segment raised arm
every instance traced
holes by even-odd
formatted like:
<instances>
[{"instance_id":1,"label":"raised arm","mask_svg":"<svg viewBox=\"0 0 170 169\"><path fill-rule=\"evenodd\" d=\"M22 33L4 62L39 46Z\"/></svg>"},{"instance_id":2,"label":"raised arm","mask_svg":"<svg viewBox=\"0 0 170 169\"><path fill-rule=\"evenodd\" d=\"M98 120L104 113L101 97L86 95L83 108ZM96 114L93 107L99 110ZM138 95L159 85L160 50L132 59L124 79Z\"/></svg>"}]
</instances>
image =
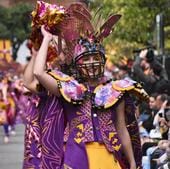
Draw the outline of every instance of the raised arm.
<instances>
[{"instance_id":1,"label":"raised arm","mask_svg":"<svg viewBox=\"0 0 170 169\"><path fill-rule=\"evenodd\" d=\"M46 65L47 54L48 50L48 46L51 40L53 39L53 35L45 30L44 26L42 26L41 31L43 35L43 40L41 46L35 59L34 68L34 74L36 78L37 78L41 85L42 85L50 92L56 95L59 95L59 92L56 80L49 75L46 71L45 69Z\"/></svg>"},{"instance_id":2,"label":"raised arm","mask_svg":"<svg viewBox=\"0 0 170 169\"><path fill-rule=\"evenodd\" d=\"M36 52L34 48L32 48L32 56L30 61L26 67L24 71L23 82L25 87L31 91L36 93L37 91L36 89L38 84L39 84L38 80L36 79L33 73L34 64L36 55L37 55L37 50Z\"/></svg>"},{"instance_id":3,"label":"raised arm","mask_svg":"<svg viewBox=\"0 0 170 169\"><path fill-rule=\"evenodd\" d=\"M130 166L130 169L136 169L136 165L133 153L130 137L126 127L125 118L124 111L125 113L125 104L123 100L118 106L116 109L116 111L117 115L116 113L117 118L116 116L115 126L119 137L121 141L123 147L124 153L125 154Z\"/></svg>"}]
</instances>

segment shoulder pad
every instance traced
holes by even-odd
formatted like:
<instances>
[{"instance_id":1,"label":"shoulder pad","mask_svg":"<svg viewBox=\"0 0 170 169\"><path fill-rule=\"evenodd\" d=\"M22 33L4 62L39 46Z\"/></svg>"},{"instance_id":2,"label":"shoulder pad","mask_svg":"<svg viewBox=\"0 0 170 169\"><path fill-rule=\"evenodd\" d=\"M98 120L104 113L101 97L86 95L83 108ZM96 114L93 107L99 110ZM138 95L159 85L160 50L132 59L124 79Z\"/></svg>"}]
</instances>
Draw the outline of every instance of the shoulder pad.
<instances>
[{"instance_id":1,"label":"shoulder pad","mask_svg":"<svg viewBox=\"0 0 170 169\"><path fill-rule=\"evenodd\" d=\"M78 103L82 101L84 97L85 91L87 90L83 84L78 83L78 81L77 81L72 77L65 74L57 70L53 70L55 71L48 71L47 73L57 80L57 81L59 88L60 92L64 99L69 102Z\"/></svg>"},{"instance_id":2,"label":"shoulder pad","mask_svg":"<svg viewBox=\"0 0 170 169\"><path fill-rule=\"evenodd\" d=\"M86 88L84 85L79 83L75 80L69 80L71 81L63 82L61 80L61 86L60 91L62 95L65 99L66 100L69 102L71 102L71 100L74 104L74 102L76 103L80 102L84 99Z\"/></svg>"},{"instance_id":3,"label":"shoulder pad","mask_svg":"<svg viewBox=\"0 0 170 169\"><path fill-rule=\"evenodd\" d=\"M127 91L132 89L136 87L133 85L137 83L137 82L132 80L128 78L124 78L126 79L118 80L113 82L113 88L119 91Z\"/></svg>"},{"instance_id":4,"label":"shoulder pad","mask_svg":"<svg viewBox=\"0 0 170 169\"><path fill-rule=\"evenodd\" d=\"M114 89L113 87L113 83L112 81L104 85L101 85L97 86L95 90L94 91L95 96L94 101L94 103L97 108L102 107L100 108L105 108L105 109L110 107L114 105L121 97L122 96L122 92Z\"/></svg>"},{"instance_id":5,"label":"shoulder pad","mask_svg":"<svg viewBox=\"0 0 170 169\"><path fill-rule=\"evenodd\" d=\"M47 70L47 73L57 80L64 81L69 81L73 78L65 74L60 71L56 70L51 71L50 69L48 72Z\"/></svg>"},{"instance_id":6,"label":"shoulder pad","mask_svg":"<svg viewBox=\"0 0 170 169\"><path fill-rule=\"evenodd\" d=\"M124 79L115 81L113 84L113 88L120 91L127 91L132 94L133 94L139 98L140 99L146 101L148 101L149 97L145 90L143 89L141 84L128 78L126 78Z\"/></svg>"}]
</instances>

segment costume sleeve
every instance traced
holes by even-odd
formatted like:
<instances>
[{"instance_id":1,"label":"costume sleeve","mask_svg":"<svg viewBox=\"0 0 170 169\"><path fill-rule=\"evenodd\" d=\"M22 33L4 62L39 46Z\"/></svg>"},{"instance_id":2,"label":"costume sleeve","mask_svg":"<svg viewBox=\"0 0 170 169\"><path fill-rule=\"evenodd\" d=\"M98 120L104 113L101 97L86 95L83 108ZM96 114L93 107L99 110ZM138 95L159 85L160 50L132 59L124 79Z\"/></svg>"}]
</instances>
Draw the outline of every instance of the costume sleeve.
<instances>
[{"instance_id":1,"label":"costume sleeve","mask_svg":"<svg viewBox=\"0 0 170 169\"><path fill-rule=\"evenodd\" d=\"M134 95L141 100L143 100L148 101L149 97L148 95L139 83L130 79L124 79L122 80L112 81L106 84L97 86L95 90L94 91L94 96L95 94L94 100L95 106L98 108L102 108L106 109L111 107L115 104L116 104L118 100L119 100L127 93Z\"/></svg>"},{"instance_id":2,"label":"costume sleeve","mask_svg":"<svg viewBox=\"0 0 170 169\"><path fill-rule=\"evenodd\" d=\"M84 100L85 91L87 90L85 86L73 78L57 70L53 70L55 71L48 71L47 73L51 76L56 80L56 85L58 85L59 90L61 94L66 101L71 102L74 104L82 102L83 98Z\"/></svg>"}]
</instances>

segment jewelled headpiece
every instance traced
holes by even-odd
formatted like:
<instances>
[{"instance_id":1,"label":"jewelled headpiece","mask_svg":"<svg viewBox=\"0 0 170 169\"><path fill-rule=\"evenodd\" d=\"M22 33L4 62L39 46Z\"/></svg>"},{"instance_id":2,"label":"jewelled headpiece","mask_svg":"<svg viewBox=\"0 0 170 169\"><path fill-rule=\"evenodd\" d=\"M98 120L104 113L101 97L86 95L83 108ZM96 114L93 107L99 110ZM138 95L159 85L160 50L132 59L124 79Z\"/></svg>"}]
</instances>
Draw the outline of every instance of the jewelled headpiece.
<instances>
[{"instance_id":1,"label":"jewelled headpiece","mask_svg":"<svg viewBox=\"0 0 170 169\"><path fill-rule=\"evenodd\" d=\"M73 59L75 63L78 60L84 55L96 54L100 54L101 56L105 57L105 52L104 48L101 44L96 41L92 39L90 39L80 38L77 43L75 47L74 53L74 57Z\"/></svg>"},{"instance_id":2,"label":"jewelled headpiece","mask_svg":"<svg viewBox=\"0 0 170 169\"><path fill-rule=\"evenodd\" d=\"M34 42L40 45L42 40L42 36L40 30L41 25L45 25L47 30L54 34L58 36L57 48L56 51L57 55L59 55L61 51L65 54L67 62L69 59L71 63L72 60L76 60L82 55L90 53L98 53L104 56L104 49L101 44L103 40L110 34L116 22L120 19L121 15L116 14L116 15L112 14L100 28L97 32L92 24L91 20L92 18L90 12L80 3L74 3L70 5L67 9L61 6L49 4L42 1L37 1L37 5L36 9L32 13L32 38ZM63 46L63 42L62 44L63 39L65 42Z\"/></svg>"}]
</instances>

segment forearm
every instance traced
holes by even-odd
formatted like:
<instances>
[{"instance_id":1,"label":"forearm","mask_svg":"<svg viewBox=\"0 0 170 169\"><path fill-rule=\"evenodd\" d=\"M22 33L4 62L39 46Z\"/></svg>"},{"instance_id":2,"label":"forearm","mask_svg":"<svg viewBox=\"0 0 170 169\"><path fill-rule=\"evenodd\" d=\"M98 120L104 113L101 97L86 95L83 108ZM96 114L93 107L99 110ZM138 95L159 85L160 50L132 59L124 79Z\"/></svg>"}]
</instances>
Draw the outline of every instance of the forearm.
<instances>
[{"instance_id":1,"label":"forearm","mask_svg":"<svg viewBox=\"0 0 170 169\"><path fill-rule=\"evenodd\" d=\"M59 89L55 78L54 78L46 72L46 68L45 70L47 57L48 47L50 42L53 38L53 35L45 30L44 26L41 27L41 31L42 33L44 38L43 39L41 46L35 59L34 67L34 71L33 72L36 78L40 84L42 84L45 89L51 93L55 95L59 95Z\"/></svg>"},{"instance_id":2,"label":"forearm","mask_svg":"<svg viewBox=\"0 0 170 169\"><path fill-rule=\"evenodd\" d=\"M118 129L117 131L122 144L122 147L125 155L130 165L133 166L135 165L135 161L133 153L132 146L129 134L126 128L122 129L124 130L120 130Z\"/></svg>"},{"instance_id":3,"label":"forearm","mask_svg":"<svg viewBox=\"0 0 170 169\"><path fill-rule=\"evenodd\" d=\"M47 55L48 49L48 45L50 41L48 38L44 38L41 46L37 55L35 59L34 68L34 74L36 77L41 76L44 72L45 74L45 70Z\"/></svg>"},{"instance_id":4,"label":"forearm","mask_svg":"<svg viewBox=\"0 0 170 169\"><path fill-rule=\"evenodd\" d=\"M23 81L25 87L32 91L36 91L36 84L38 84L38 82L33 73L33 69L35 60L35 57L32 57L30 61L26 67L24 72Z\"/></svg>"},{"instance_id":5,"label":"forearm","mask_svg":"<svg viewBox=\"0 0 170 169\"><path fill-rule=\"evenodd\" d=\"M130 169L136 169L136 164L134 158L131 142L129 134L126 127L125 118L125 104L124 100L121 102L120 102L116 109L116 116L117 114L116 118L115 123L116 130L120 139L120 141L121 141L124 152L124 153L126 156L130 166Z\"/></svg>"},{"instance_id":6,"label":"forearm","mask_svg":"<svg viewBox=\"0 0 170 169\"><path fill-rule=\"evenodd\" d=\"M7 96L8 86L4 85L2 89L2 96L4 101L7 101Z\"/></svg>"}]
</instances>

